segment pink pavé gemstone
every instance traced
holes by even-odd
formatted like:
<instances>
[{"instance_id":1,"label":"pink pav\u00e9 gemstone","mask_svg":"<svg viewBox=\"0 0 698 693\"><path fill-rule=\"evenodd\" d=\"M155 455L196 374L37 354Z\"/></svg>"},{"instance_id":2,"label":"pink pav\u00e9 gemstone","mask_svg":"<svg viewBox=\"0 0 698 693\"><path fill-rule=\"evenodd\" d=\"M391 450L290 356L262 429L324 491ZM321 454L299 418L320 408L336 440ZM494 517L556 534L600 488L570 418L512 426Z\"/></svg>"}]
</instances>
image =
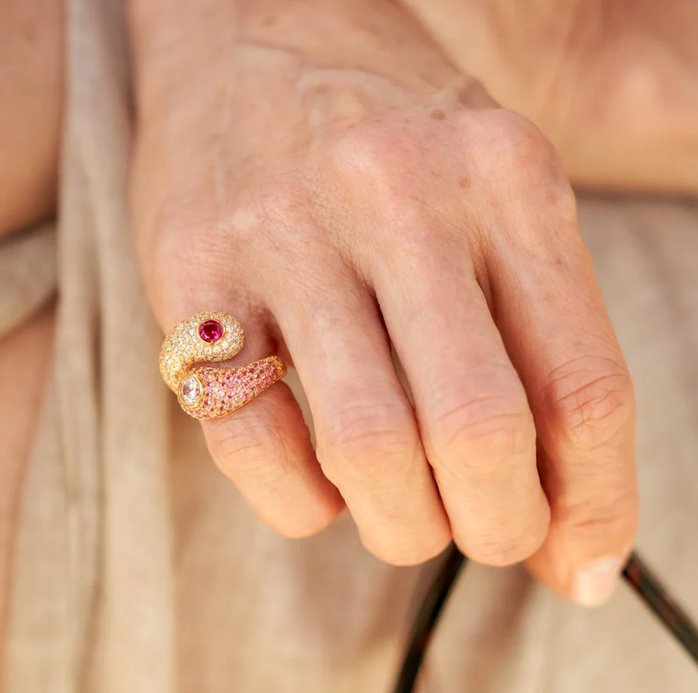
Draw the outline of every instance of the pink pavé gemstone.
<instances>
[{"instance_id":1,"label":"pink pav\u00e9 gemstone","mask_svg":"<svg viewBox=\"0 0 698 693\"><path fill-rule=\"evenodd\" d=\"M216 343L223 337L223 327L217 320L206 320L199 325L198 332L200 338L207 343Z\"/></svg>"}]
</instances>

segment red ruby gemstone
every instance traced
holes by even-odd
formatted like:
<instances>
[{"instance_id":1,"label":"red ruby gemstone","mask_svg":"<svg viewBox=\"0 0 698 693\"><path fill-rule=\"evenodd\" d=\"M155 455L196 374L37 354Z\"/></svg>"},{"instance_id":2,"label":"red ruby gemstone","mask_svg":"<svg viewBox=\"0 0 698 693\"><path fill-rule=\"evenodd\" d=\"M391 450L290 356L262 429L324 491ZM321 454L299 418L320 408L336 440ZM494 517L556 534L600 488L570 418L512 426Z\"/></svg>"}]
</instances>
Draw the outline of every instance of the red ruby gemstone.
<instances>
[{"instance_id":1,"label":"red ruby gemstone","mask_svg":"<svg viewBox=\"0 0 698 693\"><path fill-rule=\"evenodd\" d=\"M198 332L200 338L207 343L215 343L221 339L223 335L223 327L217 320L206 320L199 325Z\"/></svg>"}]
</instances>

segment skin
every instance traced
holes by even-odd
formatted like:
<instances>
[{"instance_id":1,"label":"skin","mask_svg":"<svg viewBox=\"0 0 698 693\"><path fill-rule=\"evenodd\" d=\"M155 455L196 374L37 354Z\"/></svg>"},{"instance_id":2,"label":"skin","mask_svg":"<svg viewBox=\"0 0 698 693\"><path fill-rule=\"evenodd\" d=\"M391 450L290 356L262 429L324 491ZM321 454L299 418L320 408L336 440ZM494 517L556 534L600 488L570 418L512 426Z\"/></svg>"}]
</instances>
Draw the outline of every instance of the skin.
<instances>
[{"instance_id":1,"label":"skin","mask_svg":"<svg viewBox=\"0 0 698 693\"><path fill-rule=\"evenodd\" d=\"M402 0L422 21L456 65L480 77L499 103L531 118L554 144L568 174L577 185L612 190L696 194L698 190L698 46L694 33L698 22L698 4L693 0L675 0L663 3L646 0L539 0L518 4L505 0Z\"/></svg>"},{"instance_id":2,"label":"skin","mask_svg":"<svg viewBox=\"0 0 698 693\"><path fill-rule=\"evenodd\" d=\"M0 173L0 237L20 230L50 215L54 210L57 184L58 150L62 101L62 2L58 0L0 0L0 104Z\"/></svg>"},{"instance_id":3,"label":"skin","mask_svg":"<svg viewBox=\"0 0 698 693\"><path fill-rule=\"evenodd\" d=\"M406 12L392 3L359 2L209 2L192 9L137 3L131 4L140 126L131 193L136 240L150 302L164 330L202 307L228 309L240 319L250 339L233 366L276 351L298 371L312 411L317 445L315 451L289 388L279 383L235 414L202 425L212 456L265 523L287 537L307 536L323 530L347 505L366 548L389 564L414 565L437 555L452 540L475 561L498 566L525 560L534 574L560 593L573 597L574 571L597 558L627 553L636 530L637 504L633 458L635 405L631 380L596 284L591 261L577 230L574 196L555 153L540 131L524 117L500 108L474 79L456 70ZM400 383L391 359L392 346L403 366L414 406Z\"/></svg>"},{"instance_id":4,"label":"skin","mask_svg":"<svg viewBox=\"0 0 698 693\"><path fill-rule=\"evenodd\" d=\"M240 488L264 521L290 537L320 531L345 505L327 479L337 480L370 550L391 563L420 562L437 552L453 532L472 557L500 565L523 556L534 573L567 595L572 564L603 552L620 550L633 533L636 509L628 439L633 406L627 375L595 288L589 260L576 234L573 199L548 144L530 124L497 108L467 72L481 78L499 103L527 115L553 143L574 183L605 188L697 193L695 49L693 0L676 0L658 9L655 3L540 2L522 18L511 3L445 0L385 2L311 2L197 3L194 17L172 2L141 0L129 9L138 83L139 138L133 204L138 246L153 307L164 330L193 309L222 304L243 320L248 340L240 363L278 348L288 363L294 356L312 400L321 444L315 454L289 391L280 384L226 421L209 424L205 430L215 460ZM55 0L0 1L2 63L0 128L0 235L19 231L54 211L62 87L62 3ZM2 490L3 556L9 556L13 509L30 440L50 342L50 317L40 318L24 334L37 351L8 338L0 341L2 381L29 365L20 406L13 388L0 389L5 455ZM396 384L386 354L390 338L408 367L418 402L414 413ZM533 459L531 426L548 441ZM439 45L432 42L403 7L416 15ZM591 331L573 333L592 314ZM0 560L0 583L6 584L7 562ZM644 50L633 49L640 34ZM544 296L534 289L544 279Z\"/></svg>"},{"instance_id":5,"label":"skin","mask_svg":"<svg viewBox=\"0 0 698 693\"><path fill-rule=\"evenodd\" d=\"M0 0L0 102L4 105L0 113L0 238L17 232L40 221L54 211L57 184L58 148L62 102L62 3L58 0ZM2 436L0 463L0 643L5 636L8 593L17 508L24 472L34 433L53 341L54 305L44 307L28 321L0 339L0 417Z\"/></svg>"}]
</instances>

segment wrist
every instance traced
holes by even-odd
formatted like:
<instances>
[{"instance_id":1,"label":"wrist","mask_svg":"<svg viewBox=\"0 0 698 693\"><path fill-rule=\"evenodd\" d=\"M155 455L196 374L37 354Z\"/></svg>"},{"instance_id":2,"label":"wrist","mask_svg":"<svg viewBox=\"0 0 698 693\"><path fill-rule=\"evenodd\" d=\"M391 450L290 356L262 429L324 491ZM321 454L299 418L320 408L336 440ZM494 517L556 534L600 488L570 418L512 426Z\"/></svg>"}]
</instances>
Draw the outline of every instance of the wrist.
<instances>
[{"instance_id":1,"label":"wrist","mask_svg":"<svg viewBox=\"0 0 698 693\"><path fill-rule=\"evenodd\" d=\"M188 75L201 76L202 63L235 47L250 46L286 54L297 63L323 68L368 72L417 90L428 90L462 82L464 77L444 56L411 14L396 4L381 0L301 0L291 3L274 0L202 0L196 3L176 3L171 0L129 0L128 14L137 83L152 81L154 74L173 83L186 80Z\"/></svg>"}]
</instances>

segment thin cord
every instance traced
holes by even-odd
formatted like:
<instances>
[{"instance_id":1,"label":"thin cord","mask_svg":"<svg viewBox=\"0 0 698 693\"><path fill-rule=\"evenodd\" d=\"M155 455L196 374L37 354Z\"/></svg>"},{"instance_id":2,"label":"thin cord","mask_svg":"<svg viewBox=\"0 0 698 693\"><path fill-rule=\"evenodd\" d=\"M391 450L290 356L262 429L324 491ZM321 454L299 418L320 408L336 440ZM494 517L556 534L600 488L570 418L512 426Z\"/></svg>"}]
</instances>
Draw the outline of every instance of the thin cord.
<instances>
[{"instance_id":1,"label":"thin cord","mask_svg":"<svg viewBox=\"0 0 698 693\"><path fill-rule=\"evenodd\" d=\"M453 543L448 548L443 564L428 590L423 600L413 625L409 643L393 693L412 693L421 666L429 644L441 613L460 571L467 561ZM670 596L637 553L632 552L623 570L623 576L646 605L651 610L698 665L698 630L684 611Z\"/></svg>"},{"instance_id":2,"label":"thin cord","mask_svg":"<svg viewBox=\"0 0 698 693\"><path fill-rule=\"evenodd\" d=\"M439 571L429 588L420 607L413 626L408 647L405 654L398 680L394 688L394 693L411 693L422 663L425 654L443 607L456 580L460 571L467 561L452 542L447 551L446 557Z\"/></svg>"},{"instance_id":3,"label":"thin cord","mask_svg":"<svg viewBox=\"0 0 698 693\"><path fill-rule=\"evenodd\" d=\"M623 576L645 603L647 607L651 610L698 665L698 630L684 611L667 592L637 553L633 552L630 556L623 570Z\"/></svg>"}]
</instances>

